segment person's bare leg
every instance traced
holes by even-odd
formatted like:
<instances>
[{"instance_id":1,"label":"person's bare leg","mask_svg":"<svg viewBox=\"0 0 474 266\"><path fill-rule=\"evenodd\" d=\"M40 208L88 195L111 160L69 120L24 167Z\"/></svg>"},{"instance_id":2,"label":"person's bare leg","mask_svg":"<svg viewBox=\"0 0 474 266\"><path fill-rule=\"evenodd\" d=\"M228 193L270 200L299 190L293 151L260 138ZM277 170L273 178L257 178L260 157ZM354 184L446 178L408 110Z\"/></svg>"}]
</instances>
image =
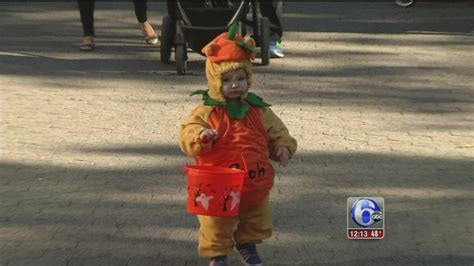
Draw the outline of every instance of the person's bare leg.
<instances>
[{"instance_id":1,"label":"person's bare leg","mask_svg":"<svg viewBox=\"0 0 474 266\"><path fill-rule=\"evenodd\" d=\"M83 39L80 45L80 51L91 51L95 48L94 43L95 30L94 29L94 9L95 1L78 0L78 7L79 9L81 22L83 30Z\"/></svg>"},{"instance_id":2,"label":"person's bare leg","mask_svg":"<svg viewBox=\"0 0 474 266\"><path fill-rule=\"evenodd\" d=\"M154 29L151 24L147 21L143 22L144 23L139 22L139 24L140 28L145 38L146 37L151 36L155 34L156 34Z\"/></svg>"},{"instance_id":3,"label":"person's bare leg","mask_svg":"<svg viewBox=\"0 0 474 266\"><path fill-rule=\"evenodd\" d=\"M145 38L146 43L152 45L156 44L158 41L157 35L151 24L147 21L143 22L144 23L139 22L139 26Z\"/></svg>"},{"instance_id":4,"label":"person's bare leg","mask_svg":"<svg viewBox=\"0 0 474 266\"><path fill-rule=\"evenodd\" d=\"M152 45L157 43L158 41L157 35L155 31L151 25L148 21L147 14L147 2L144 0L134 0L134 5L136 17L143 35L144 35L146 43Z\"/></svg>"}]
</instances>

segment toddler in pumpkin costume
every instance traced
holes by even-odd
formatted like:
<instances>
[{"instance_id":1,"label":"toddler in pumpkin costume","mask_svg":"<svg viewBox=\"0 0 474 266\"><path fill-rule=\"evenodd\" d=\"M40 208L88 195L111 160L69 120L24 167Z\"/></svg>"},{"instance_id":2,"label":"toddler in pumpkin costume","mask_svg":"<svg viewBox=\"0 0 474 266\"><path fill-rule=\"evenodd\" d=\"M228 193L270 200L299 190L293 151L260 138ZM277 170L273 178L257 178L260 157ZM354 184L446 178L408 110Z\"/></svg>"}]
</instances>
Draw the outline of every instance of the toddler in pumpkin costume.
<instances>
[{"instance_id":1,"label":"toddler in pumpkin costume","mask_svg":"<svg viewBox=\"0 0 474 266\"><path fill-rule=\"evenodd\" d=\"M198 215L200 224L198 252L200 256L210 258L210 265L227 265L227 255L234 247L246 265L261 265L262 263L255 246L272 235L271 213L269 202L269 193L274 181L274 170L269 160L276 160L284 167L296 151L297 143L283 123L260 97L248 91L252 84L252 65L250 60L254 58L255 41L235 35L234 25L227 33L222 33L201 50L207 56L206 67L206 74L209 90L196 91L192 94L201 94L203 103L195 108L190 115L181 125L179 143L183 152L190 156L194 156L198 165L208 165L243 168L242 155L248 168L248 174L245 178L240 204L240 211L238 217L217 217Z\"/></svg>"}]
</instances>

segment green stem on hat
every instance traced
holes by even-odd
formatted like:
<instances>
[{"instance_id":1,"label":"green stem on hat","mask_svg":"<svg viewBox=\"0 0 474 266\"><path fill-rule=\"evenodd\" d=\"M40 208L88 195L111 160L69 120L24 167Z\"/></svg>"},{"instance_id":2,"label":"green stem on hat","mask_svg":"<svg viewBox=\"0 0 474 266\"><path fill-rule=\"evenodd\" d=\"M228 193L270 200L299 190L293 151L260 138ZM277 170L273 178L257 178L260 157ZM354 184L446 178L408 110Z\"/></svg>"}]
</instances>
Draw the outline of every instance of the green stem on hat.
<instances>
[{"instance_id":1,"label":"green stem on hat","mask_svg":"<svg viewBox=\"0 0 474 266\"><path fill-rule=\"evenodd\" d=\"M248 52L255 53L255 49L246 44L244 41L240 40L234 40L236 36L238 28L238 26L237 22L235 22L231 24L228 31L227 38L225 39L232 40L240 47Z\"/></svg>"},{"instance_id":2,"label":"green stem on hat","mask_svg":"<svg viewBox=\"0 0 474 266\"><path fill-rule=\"evenodd\" d=\"M248 52L254 53L256 52L255 49L246 44L244 41L238 40L233 41L239 46Z\"/></svg>"},{"instance_id":3,"label":"green stem on hat","mask_svg":"<svg viewBox=\"0 0 474 266\"><path fill-rule=\"evenodd\" d=\"M230 27L227 35L227 39L230 40L234 40L235 37L237 33L237 23L235 22L233 23L232 23Z\"/></svg>"}]
</instances>

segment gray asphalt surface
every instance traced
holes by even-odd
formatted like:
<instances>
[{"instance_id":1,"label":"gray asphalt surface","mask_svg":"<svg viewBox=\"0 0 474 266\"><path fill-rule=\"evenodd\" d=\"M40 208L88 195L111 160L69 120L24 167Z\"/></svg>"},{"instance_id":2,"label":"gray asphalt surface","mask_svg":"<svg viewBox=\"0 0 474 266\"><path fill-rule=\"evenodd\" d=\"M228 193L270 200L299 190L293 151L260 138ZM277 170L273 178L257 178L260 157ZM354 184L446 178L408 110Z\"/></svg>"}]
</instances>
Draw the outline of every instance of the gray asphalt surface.
<instances>
[{"instance_id":1,"label":"gray asphalt surface","mask_svg":"<svg viewBox=\"0 0 474 266\"><path fill-rule=\"evenodd\" d=\"M400 9L389 3L327 3L285 3L285 34L283 43L287 58L272 60L269 66L259 66L256 59L253 91L270 103L299 142L299 151L286 169L276 166L278 173L272 196L275 234L259 248L266 265L473 265L474 261L474 164L473 103L474 65L474 7L473 3L419 2L414 8ZM185 180L180 169L185 159L177 147L178 125L199 101L199 97L188 97L193 90L205 88L204 59L196 54L190 55L189 76L176 76L174 66L159 63L159 47L146 46L136 23L131 3L98 3L96 8L97 52L80 53L81 28L75 3L1 3L0 10L0 265L207 265L197 254L197 220L185 212ZM346 199L351 196L377 196L385 198L385 238L381 240L349 240L346 236ZM159 31L164 8L163 3L150 3L150 21ZM239 265L237 255L231 254L230 265Z\"/></svg>"}]
</instances>

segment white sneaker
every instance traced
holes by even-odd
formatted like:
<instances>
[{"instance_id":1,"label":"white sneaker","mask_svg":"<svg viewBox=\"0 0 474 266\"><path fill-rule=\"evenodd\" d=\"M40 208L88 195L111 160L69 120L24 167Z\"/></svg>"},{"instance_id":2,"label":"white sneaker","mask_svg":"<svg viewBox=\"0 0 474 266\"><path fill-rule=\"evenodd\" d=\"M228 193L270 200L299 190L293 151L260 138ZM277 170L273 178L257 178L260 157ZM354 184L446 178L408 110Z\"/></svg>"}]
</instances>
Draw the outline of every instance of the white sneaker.
<instances>
[{"instance_id":1,"label":"white sneaker","mask_svg":"<svg viewBox=\"0 0 474 266\"><path fill-rule=\"evenodd\" d=\"M283 50L281 46L281 41L277 40L270 40L269 48L271 57L274 58L283 58L284 56L284 54Z\"/></svg>"}]
</instances>

